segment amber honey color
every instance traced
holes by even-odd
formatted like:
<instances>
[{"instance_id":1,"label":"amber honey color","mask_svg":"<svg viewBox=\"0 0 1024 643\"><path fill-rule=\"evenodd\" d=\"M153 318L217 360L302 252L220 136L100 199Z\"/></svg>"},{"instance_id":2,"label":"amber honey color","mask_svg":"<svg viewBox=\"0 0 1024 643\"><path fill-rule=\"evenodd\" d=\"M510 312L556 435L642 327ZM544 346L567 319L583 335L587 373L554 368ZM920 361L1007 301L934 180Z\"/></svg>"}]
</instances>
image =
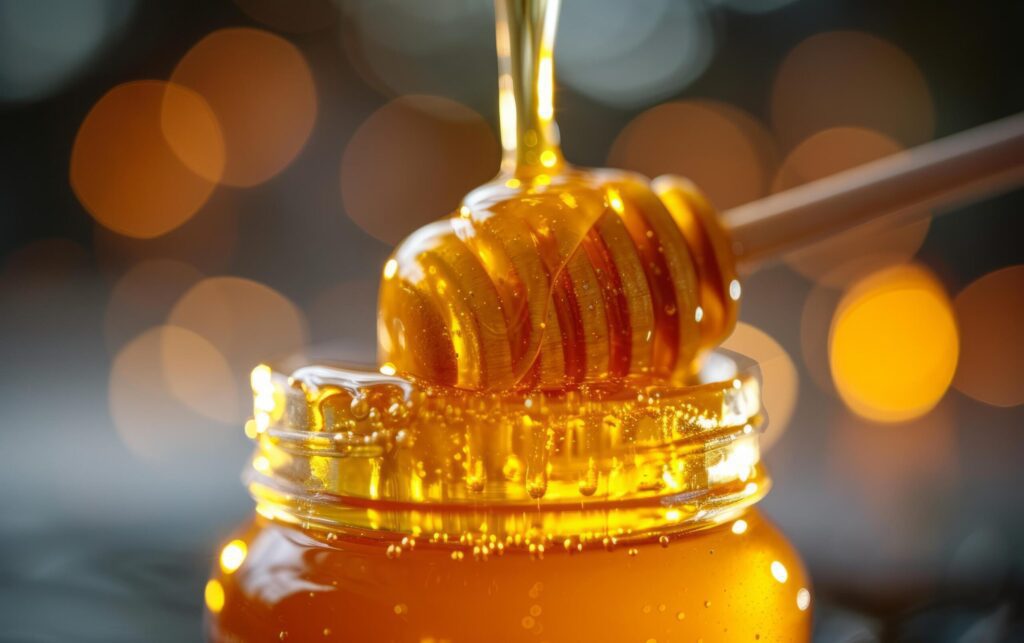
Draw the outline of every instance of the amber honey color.
<instances>
[{"instance_id":1,"label":"amber honey color","mask_svg":"<svg viewBox=\"0 0 1024 643\"><path fill-rule=\"evenodd\" d=\"M769 488L757 441L764 424L756 364L713 349L733 329L740 292L728 240L709 205L688 182L672 176L651 181L628 172L571 168L562 158L553 117L553 45L557 0L497 0L499 96L505 160L498 178L470 193L452 215L411 234L383 267L378 326L380 368L330 364L260 365L253 371L254 415L245 432L257 445L245 477L257 514L223 545L205 593L209 637L215 641L776 641L806 641L809 636L811 591L800 560L784 538L753 507Z\"/></svg>"},{"instance_id":2,"label":"amber honey color","mask_svg":"<svg viewBox=\"0 0 1024 643\"><path fill-rule=\"evenodd\" d=\"M382 545L343 539L327 543L297 530L259 518L236 534L249 553L234 573L219 573L214 581L221 609L216 621L216 639L224 641L611 641L622 642L807 641L810 595L801 563L783 537L754 510L731 522L675 538L665 547L656 542L572 555L558 547L541 560L519 553L490 558L486 563L467 559L454 561L446 550L419 546L394 559L386 556Z\"/></svg>"},{"instance_id":3,"label":"amber honey color","mask_svg":"<svg viewBox=\"0 0 1024 643\"><path fill-rule=\"evenodd\" d=\"M572 392L478 393L431 387L394 376L331 366L305 366L287 375L262 365L253 372L256 415L246 428L258 445L246 477L258 515L224 545L205 595L213 641L311 640L426 641L663 641L806 640L809 633L811 590L798 557L782 536L751 507L770 485L760 463L757 440L762 424L758 379L742 358L715 354L689 387L633 381Z\"/></svg>"}]
</instances>

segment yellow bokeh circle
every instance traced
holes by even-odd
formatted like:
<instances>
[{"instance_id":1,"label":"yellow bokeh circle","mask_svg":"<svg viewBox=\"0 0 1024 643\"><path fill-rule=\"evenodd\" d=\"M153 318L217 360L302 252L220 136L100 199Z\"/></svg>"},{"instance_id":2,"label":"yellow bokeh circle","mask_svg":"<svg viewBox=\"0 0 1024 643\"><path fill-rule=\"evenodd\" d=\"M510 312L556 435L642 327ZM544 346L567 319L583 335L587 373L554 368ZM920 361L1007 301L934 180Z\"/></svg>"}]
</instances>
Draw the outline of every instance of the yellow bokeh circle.
<instances>
[{"instance_id":1,"label":"yellow bokeh circle","mask_svg":"<svg viewBox=\"0 0 1024 643\"><path fill-rule=\"evenodd\" d=\"M829 360L833 381L842 399L851 410L864 418L879 422L903 422L922 416L936 405L950 386L957 364L959 349L958 331L951 303L942 286L930 272L916 265L901 265L874 273L858 282L845 294L836 311L829 334Z\"/></svg>"}]
</instances>

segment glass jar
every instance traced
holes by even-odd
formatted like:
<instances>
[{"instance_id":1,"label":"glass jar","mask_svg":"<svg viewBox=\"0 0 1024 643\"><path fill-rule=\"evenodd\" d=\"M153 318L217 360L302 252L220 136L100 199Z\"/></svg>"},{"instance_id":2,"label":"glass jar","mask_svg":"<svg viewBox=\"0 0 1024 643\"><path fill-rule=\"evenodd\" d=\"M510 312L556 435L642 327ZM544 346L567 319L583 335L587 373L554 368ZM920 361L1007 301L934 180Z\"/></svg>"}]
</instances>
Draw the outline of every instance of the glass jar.
<instances>
[{"instance_id":1,"label":"glass jar","mask_svg":"<svg viewBox=\"0 0 1024 643\"><path fill-rule=\"evenodd\" d=\"M801 560L782 534L752 507L769 489L756 441L764 424L756 368L740 355L711 355L698 383L668 386L641 383L556 394L484 394L421 388L397 377L328 366L303 367L287 375L263 365L253 372L256 414L245 430L258 444L245 480L256 503L256 515L224 544L206 591L208 635L214 641L730 641L806 641L810 634L810 585Z\"/></svg>"}]
</instances>

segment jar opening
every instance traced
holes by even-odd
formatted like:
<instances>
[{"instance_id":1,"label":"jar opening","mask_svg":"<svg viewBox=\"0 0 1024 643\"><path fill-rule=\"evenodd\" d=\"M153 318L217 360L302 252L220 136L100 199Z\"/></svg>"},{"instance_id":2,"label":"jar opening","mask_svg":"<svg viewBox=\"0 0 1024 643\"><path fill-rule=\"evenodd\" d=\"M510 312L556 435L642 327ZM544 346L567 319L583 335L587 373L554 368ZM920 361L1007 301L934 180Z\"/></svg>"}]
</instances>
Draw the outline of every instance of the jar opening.
<instances>
[{"instance_id":1,"label":"jar opening","mask_svg":"<svg viewBox=\"0 0 1024 643\"><path fill-rule=\"evenodd\" d=\"M433 542L533 547L556 541L578 547L660 537L728 520L765 495L769 481L761 465L757 437L764 425L757 366L747 358L722 351L709 357L697 383L685 386L634 381L570 392L484 393L429 387L377 371L336 365L305 366L292 371L262 365L253 370L254 414L246 432L258 444L245 478L261 515L327 534L345 533L382 539L425 538Z\"/></svg>"}]
</instances>

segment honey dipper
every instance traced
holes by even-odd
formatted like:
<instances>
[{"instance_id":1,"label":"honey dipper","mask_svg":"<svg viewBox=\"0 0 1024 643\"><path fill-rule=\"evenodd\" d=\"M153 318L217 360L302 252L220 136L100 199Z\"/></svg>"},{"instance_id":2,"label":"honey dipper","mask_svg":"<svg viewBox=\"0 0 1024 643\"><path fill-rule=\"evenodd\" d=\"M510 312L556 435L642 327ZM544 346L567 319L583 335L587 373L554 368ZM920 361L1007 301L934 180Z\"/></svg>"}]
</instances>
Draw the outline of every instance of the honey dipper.
<instances>
[{"instance_id":1,"label":"honey dipper","mask_svg":"<svg viewBox=\"0 0 1024 643\"><path fill-rule=\"evenodd\" d=\"M426 382L472 390L561 389L630 377L669 380L684 378L696 368L701 354L719 345L732 331L742 290L736 272L876 218L955 203L1012 186L1024 180L1024 115L1017 115L772 196L717 215L699 191L682 177L664 176L651 180L627 171L573 169L562 160L553 113L553 44L558 0L497 0L501 136L505 153L500 176L468 194L456 213L413 232L395 251L384 267L378 318L379 357L390 369Z\"/></svg>"}]
</instances>

